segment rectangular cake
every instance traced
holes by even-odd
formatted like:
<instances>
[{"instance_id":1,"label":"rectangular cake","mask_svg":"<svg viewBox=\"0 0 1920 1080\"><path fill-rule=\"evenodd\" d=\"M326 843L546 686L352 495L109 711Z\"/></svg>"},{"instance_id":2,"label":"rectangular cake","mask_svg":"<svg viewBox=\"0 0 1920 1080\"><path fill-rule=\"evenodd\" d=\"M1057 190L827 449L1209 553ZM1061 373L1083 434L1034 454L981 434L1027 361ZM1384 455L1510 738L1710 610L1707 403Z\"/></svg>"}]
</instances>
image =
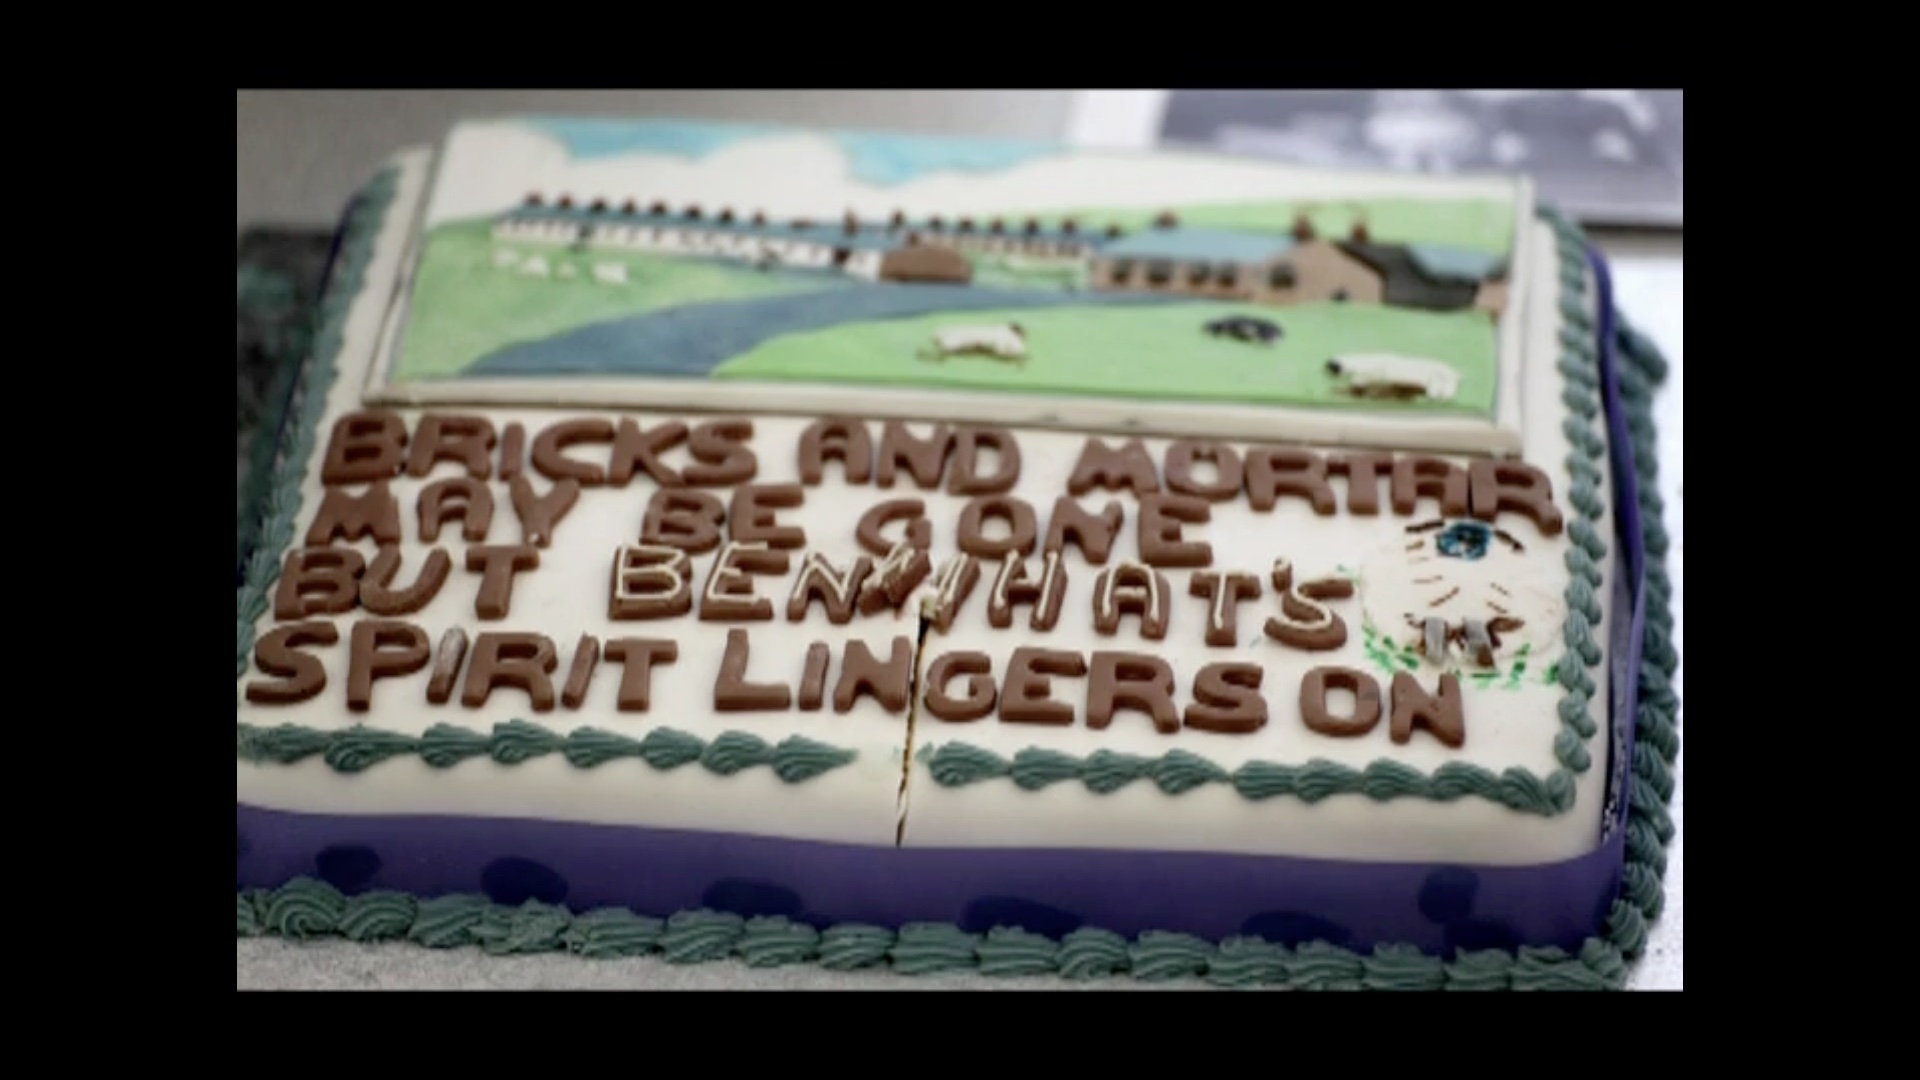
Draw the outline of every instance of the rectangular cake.
<instances>
[{"instance_id":1,"label":"rectangular cake","mask_svg":"<svg viewBox=\"0 0 1920 1080\"><path fill-rule=\"evenodd\" d=\"M1198 154L1117 154L1024 144L663 122L532 119L460 125L436 148L403 153L360 194L342 227L314 347L281 407L271 485L240 539L237 662L238 931L696 960L1210 980L1231 986L1616 987L1659 907L1676 718L1648 402L1663 361L1612 309L1604 262L1517 177L1438 178L1312 170Z\"/></svg>"}]
</instances>

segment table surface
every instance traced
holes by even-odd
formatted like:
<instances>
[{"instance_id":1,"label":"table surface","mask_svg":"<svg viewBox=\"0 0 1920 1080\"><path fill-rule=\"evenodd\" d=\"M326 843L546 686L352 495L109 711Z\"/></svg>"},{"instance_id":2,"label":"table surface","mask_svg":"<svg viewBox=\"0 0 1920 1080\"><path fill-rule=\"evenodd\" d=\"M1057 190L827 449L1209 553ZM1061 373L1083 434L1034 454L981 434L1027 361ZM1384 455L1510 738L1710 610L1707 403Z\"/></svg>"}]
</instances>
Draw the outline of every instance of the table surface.
<instances>
[{"instance_id":1,"label":"table surface","mask_svg":"<svg viewBox=\"0 0 1920 1080\"><path fill-rule=\"evenodd\" d=\"M1073 92L1057 91L346 91L240 91L237 96L237 226L330 225L353 192L389 155L403 148L432 143L454 120L515 113L669 116L1040 139L1061 137L1074 107ZM835 973L807 966L754 971L735 961L680 967L651 957L589 962L565 955L495 958L473 949L437 951L406 944L363 945L337 940L303 944L269 938L237 940L237 986L242 989L353 988L849 989L1144 988L1129 979L1079 984L1057 979L992 980L970 974L907 978L883 972ZM1682 237L1678 234L1600 233L1595 237L1613 266L1617 305L1666 352L1672 372L1656 401L1661 487L1667 507L1676 648L1683 649ZM1674 770L1676 788L1670 811L1677 831L1669 850L1665 911L1650 931L1648 951L1628 975L1630 989L1682 989L1684 751ZM1673 684L1684 701L1684 662Z\"/></svg>"}]
</instances>

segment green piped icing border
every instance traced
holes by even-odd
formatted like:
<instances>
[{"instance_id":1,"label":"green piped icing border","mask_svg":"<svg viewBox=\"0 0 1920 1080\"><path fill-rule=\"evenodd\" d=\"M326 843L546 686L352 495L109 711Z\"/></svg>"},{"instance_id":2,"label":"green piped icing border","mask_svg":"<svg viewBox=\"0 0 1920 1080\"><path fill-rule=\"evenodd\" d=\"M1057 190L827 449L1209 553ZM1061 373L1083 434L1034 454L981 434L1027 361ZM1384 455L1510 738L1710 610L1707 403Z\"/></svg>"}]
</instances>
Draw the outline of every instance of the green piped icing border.
<instances>
[{"instance_id":1,"label":"green piped icing border","mask_svg":"<svg viewBox=\"0 0 1920 1080\"><path fill-rule=\"evenodd\" d=\"M317 755L336 772L356 774L395 756L416 755L433 768L449 768L471 758L484 757L506 766L557 753L577 768L593 768L621 758L638 758L656 770L667 771L695 762L716 775L730 775L748 768L767 766L785 783L800 783L853 762L857 752L794 735L773 744L745 731L725 731L710 741L670 728L657 728L637 739L590 727L580 727L564 735L521 719L498 723L487 733L440 723L415 736L358 725L331 732L288 723L265 728L237 722L237 759L253 763L290 764Z\"/></svg>"},{"instance_id":2,"label":"green piped icing border","mask_svg":"<svg viewBox=\"0 0 1920 1080\"><path fill-rule=\"evenodd\" d=\"M1407 945L1384 944L1365 954L1317 942L1291 949L1262 939L1234 936L1213 944L1179 935L1144 934L1136 941L1090 926L1066 934L1055 946L1042 936L999 927L980 937L950 926L942 961L985 975L1055 974L1072 980L1111 977L1172 969L1220 985L1328 989L1562 990L1618 989L1646 945L1647 925L1663 911L1666 850L1675 832L1666 808L1673 792L1672 768L1679 749L1677 699L1670 682L1680 660L1672 642L1671 582L1665 564L1669 541L1663 525L1652 398L1668 367L1655 346L1616 313L1617 373L1635 455L1646 563L1646 612L1622 880L1603 930L1572 954L1556 948L1457 951L1451 959L1429 956ZM407 939L432 948L475 946L497 953L561 951L592 958L655 955L689 961L734 956L758 967L810 963L831 970L896 969L901 933L869 924L843 923L817 932L779 917L740 920L717 912L680 912L665 920L612 907L577 913L533 901L514 909L467 893L425 900L386 890L346 897L325 883L301 877L275 889L237 891L237 936L344 937L358 941ZM1565 248L1585 243L1577 227L1544 206L1540 209ZM670 925L678 930L671 952L666 943ZM973 943L969 961L958 939Z\"/></svg>"},{"instance_id":3,"label":"green piped icing border","mask_svg":"<svg viewBox=\"0 0 1920 1080\"><path fill-rule=\"evenodd\" d=\"M302 500L301 488L344 345L346 320L361 292L383 222L398 189L399 169L390 167L364 187L348 214L332 276L320 301L311 355L298 381L289 429L273 467L273 481L259 511L260 523L237 595L237 678L245 674L255 638L255 624L265 612L285 554L293 539Z\"/></svg>"}]
</instances>

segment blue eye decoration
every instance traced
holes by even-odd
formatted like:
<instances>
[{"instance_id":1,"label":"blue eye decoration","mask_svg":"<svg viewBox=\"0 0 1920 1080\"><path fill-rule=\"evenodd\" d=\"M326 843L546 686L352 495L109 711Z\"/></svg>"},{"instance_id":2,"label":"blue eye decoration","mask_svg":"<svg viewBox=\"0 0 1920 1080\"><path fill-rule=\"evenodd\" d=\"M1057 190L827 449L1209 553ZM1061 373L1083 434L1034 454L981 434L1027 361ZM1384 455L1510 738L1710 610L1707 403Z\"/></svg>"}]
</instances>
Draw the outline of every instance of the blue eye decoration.
<instances>
[{"instance_id":1,"label":"blue eye decoration","mask_svg":"<svg viewBox=\"0 0 1920 1080\"><path fill-rule=\"evenodd\" d=\"M1476 521L1459 521L1449 525L1436 537L1436 547L1441 555L1470 561L1485 557L1489 548L1493 531L1489 526Z\"/></svg>"}]
</instances>

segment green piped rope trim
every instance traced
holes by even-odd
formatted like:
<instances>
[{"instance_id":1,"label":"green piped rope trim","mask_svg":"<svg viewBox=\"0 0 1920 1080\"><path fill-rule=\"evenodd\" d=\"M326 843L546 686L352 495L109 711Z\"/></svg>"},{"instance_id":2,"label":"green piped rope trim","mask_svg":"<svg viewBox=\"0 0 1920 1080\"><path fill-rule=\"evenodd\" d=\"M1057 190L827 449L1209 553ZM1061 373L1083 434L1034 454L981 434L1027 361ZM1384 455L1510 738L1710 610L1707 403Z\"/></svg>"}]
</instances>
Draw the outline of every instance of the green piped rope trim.
<instances>
[{"instance_id":1,"label":"green piped rope trim","mask_svg":"<svg viewBox=\"0 0 1920 1080\"><path fill-rule=\"evenodd\" d=\"M1250 802L1290 795L1310 804L1338 794L1361 794L1380 803L1404 797L1449 802L1471 796L1485 798L1522 812L1553 816L1572 804L1572 779L1556 773L1544 779L1514 767L1499 773L1467 763L1447 763L1428 775L1396 761L1377 760L1360 769L1318 758L1300 766L1253 760L1230 772L1207 758L1179 749L1158 757L1144 757L1103 750L1081 757L1035 748L1022 749L1009 759L969 743L925 744L916 755L938 785L957 787L1003 778L1026 790L1039 790L1060 782L1077 782L1102 795L1143 780L1173 796L1209 784L1225 784Z\"/></svg>"},{"instance_id":2,"label":"green piped rope trim","mask_svg":"<svg viewBox=\"0 0 1920 1080\"><path fill-rule=\"evenodd\" d=\"M1134 942L1109 931L1082 927L1054 944L1039 935L997 928L977 940L969 970L1000 975L1048 974L1084 979L1134 974L1136 956L1161 967L1178 965L1217 985L1327 988L1487 990L1618 989L1626 978L1626 962L1643 954L1648 923L1660 915L1664 902L1662 878L1672 826L1665 812L1678 745L1679 702L1669 683L1678 665L1664 563L1668 544L1659 501L1651 402L1668 366L1655 347L1616 314L1621 376L1622 398L1634 442L1648 583L1635 749L1629 778L1627 847L1621 886L1601 935L1586 940L1575 954L1550 947L1459 952L1445 961L1402 945L1381 945L1368 955L1314 942L1292 949L1257 938L1230 937L1212 946L1162 939ZM389 891L346 897L321 882L300 878L276 889L237 891L237 936L342 937L363 941L408 939L435 949L464 946L523 951L566 951L586 958L662 954L669 922L622 909L599 909L577 914L534 902L511 909L468 894L422 900ZM831 971L890 966L899 935L882 927L849 922L818 931L777 917L739 921L711 912L680 913L680 958L687 958L688 919L710 922L702 958L731 955L760 967L811 962ZM1544 206L1541 213L1561 235L1563 252L1582 242L1578 230ZM1562 682L1570 689L1592 681L1574 665L1562 665ZM1584 292L1585 278L1563 274L1563 286Z\"/></svg>"},{"instance_id":3,"label":"green piped rope trim","mask_svg":"<svg viewBox=\"0 0 1920 1080\"><path fill-rule=\"evenodd\" d=\"M441 723L416 736L360 726L330 732L292 724L263 727L237 723L237 759L255 763L291 764L316 755L337 772L356 774L395 756L416 755L433 768L448 768L470 758L485 757L506 766L558 753L577 768L590 769L620 758L638 758L662 772L695 762L717 775L731 775L744 769L766 766L786 783L800 783L853 762L857 753L795 735L772 744L748 732L727 731L709 741L669 728L657 728L637 739L586 726L563 735L521 719L496 724L488 734Z\"/></svg>"},{"instance_id":4,"label":"green piped rope trim","mask_svg":"<svg viewBox=\"0 0 1920 1080\"><path fill-rule=\"evenodd\" d=\"M332 277L320 301L311 356L298 383L289 433L273 468L273 481L262 503L261 520L237 595L236 678L245 674L255 638L255 624L265 612L285 554L293 540L301 503L301 488L343 347L346 319L362 289L382 223L398 188L398 169L388 169L367 185L348 216Z\"/></svg>"}]
</instances>

